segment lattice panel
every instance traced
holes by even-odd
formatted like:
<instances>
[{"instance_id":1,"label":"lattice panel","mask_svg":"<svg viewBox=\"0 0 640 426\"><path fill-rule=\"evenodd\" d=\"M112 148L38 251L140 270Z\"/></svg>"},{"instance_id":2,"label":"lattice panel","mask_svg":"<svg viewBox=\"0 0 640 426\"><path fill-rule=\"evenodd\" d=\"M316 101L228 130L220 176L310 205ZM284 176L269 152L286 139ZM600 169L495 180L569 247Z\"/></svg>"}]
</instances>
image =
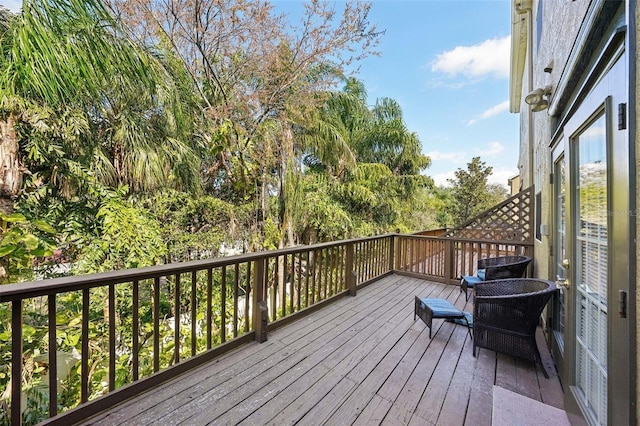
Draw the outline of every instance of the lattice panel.
<instances>
[{"instance_id":1,"label":"lattice panel","mask_svg":"<svg viewBox=\"0 0 640 426\"><path fill-rule=\"evenodd\" d=\"M531 186L492 208L480 214L458 227L446 232L443 236L470 239L528 242L533 242L533 231L534 187Z\"/></svg>"}]
</instances>

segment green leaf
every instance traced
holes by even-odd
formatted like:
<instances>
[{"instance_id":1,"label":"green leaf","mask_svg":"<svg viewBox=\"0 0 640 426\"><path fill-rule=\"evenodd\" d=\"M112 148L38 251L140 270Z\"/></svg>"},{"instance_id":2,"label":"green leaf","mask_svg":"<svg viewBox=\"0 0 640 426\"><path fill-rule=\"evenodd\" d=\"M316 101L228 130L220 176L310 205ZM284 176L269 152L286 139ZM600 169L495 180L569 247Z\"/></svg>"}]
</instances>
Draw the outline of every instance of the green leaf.
<instances>
[{"instance_id":1,"label":"green leaf","mask_svg":"<svg viewBox=\"0 0 640 426\"><path fill-rule=\"evenodd\" d=\"M41 257L49 256L53 254L53 250L44 246L40 245L35 249L31 251L32 256Z\"/></svg>"},{"instance_id":2,"label":"green leaf","mask_svg":"<svg viewBox=\"0 0 640 426\"><path fill-rule=\"evenodd\" d=\"M37 229L46 233L51 234L55 234L56 230L49 224L44 221L40 220L35 220L33 223Z\"/></svg>"},{"instance_id":3,"label":"green leaf","mask_svg":"<svg viewBox=\"0 0 640 426\"><path fill-rule=\"evenodd\" d=\"M26 220L25 216L19 213L12 213L12 214L4 216L3 219L7 222L25 222Z\"/></svg>"},{"instance_id":4,"label":"green leaf","mask_svg":"<svg viewBox=\"0 0 640 426\"><path fill-rule=\"evenodd\" d=\"M80 334L68 334L67 337L67 342L66 342L68 346L75 347L78 343L80 339Z\"/></svg>"},{"instance_id":5,"label":"green leaf","mask_svg":"<svg viewBox=\"0 0 640 426\"><path fill-rule=\"evenodd\" d=\"M28 234L24 236L22 241L25 245L28 250L31 251L35 250L38 246L39 244L39 240L35 235L31 234Z\"/></svg>"},{"instance_id":6,"label":"green leaf","mask_svg":"<svg viewBox=\"0 0 640 426\"><path fill-rule=\"evenodd\" d=\"M6 244L8 245L1 246L0 249L0 257L3 257L8 255L14 251L16 250L17 246L16 246L12 244Z\"/></svg>"}]
</instances>

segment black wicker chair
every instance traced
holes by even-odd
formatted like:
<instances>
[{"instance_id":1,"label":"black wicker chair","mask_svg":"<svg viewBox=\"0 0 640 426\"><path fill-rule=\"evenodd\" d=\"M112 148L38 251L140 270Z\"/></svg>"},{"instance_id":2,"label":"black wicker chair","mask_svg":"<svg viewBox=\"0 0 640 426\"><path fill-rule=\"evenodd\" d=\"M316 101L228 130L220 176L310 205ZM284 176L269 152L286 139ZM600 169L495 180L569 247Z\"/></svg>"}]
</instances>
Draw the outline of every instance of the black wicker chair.
<instances>
[{"instance_id":1,"label":"black wicker chair","mask_svg":"<svg viewBox=\"0 0 640 426\"><path fill-rule=\"evenodd\" d=\"M521 278L523 275L528 265L531 261L531 257L514 255L515 256L505 256L485 258L477 260L477 271L476 276L463 276L461 280L461 285L460 290L464 291L466 299L468 300L468 288L473 288L478 282L509 278Z\"/></svg>"},{"instance_id":2,"label":"black wicker chair","mask_svg":"<svg viewBox=\"0 0 640 426\"><path fill-rule=\"evenodd\" d=\"M536 329L543 309L557 289L553 282L539 279L528 278L495 280L479 283L474 287L474 304L473 327L474 332L473 347L473 356L476 356L476 347L489 349L532 361L539 365L546 378L549 377L542 363L535 337Z\"/></svg>"}]
</instances>

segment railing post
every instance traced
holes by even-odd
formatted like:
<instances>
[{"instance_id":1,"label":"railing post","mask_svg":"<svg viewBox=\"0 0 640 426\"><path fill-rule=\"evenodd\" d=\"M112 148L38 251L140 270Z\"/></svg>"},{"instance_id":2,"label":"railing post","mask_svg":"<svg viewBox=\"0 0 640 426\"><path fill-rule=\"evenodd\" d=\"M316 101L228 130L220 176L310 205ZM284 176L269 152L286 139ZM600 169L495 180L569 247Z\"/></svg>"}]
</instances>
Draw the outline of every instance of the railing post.
<instances>
[{"instance_id":1,"label":"railing post","mask_svg":"<svg viewBox=\"0 0 640 426\"><path fill-rule=\"evenodd\" d=\"M454 241L449 238L445 240L445 283L450 284L454 277Z\"/></svg>"},{"instance_id":2,"label":"railing post","mask_svg":"<svg viewBox=\"0 0 640 426\"><path fill-rule=\"evenodd\" d=\"M401 257L402 245L403 241L402 240L402 236L400 235L396 235L394 239L393 250L394 256L393 254L394 262L394 269L395 271L399 270L403 270L405 269L401 269L402 255Z\"/></svg>"},{"instance_id":3,"label":"railing post","mask_svg":"<svg viewBox=\"0 0 640 426\"><path fill-rule=\"evenodd\" d=\"M264 300L265 274L265 265L266 259L262 258L255 261L253 295L253 323L255 334L255 340L261 343L267 341L268 307L266 301Z\"/></svg>"},{"instance_id":4,"label":"railing post","mask_svg":"<svg viewBox=\"0 0 640 426\"><path fill-rule=\"evenodd\" d=\"M389 271L393 272L396 270L395 263L395 243L396 239L394 234L390 236L389 255Z\"/></svg>"},{"instance_id":5,"label":"railing post","mask_svg":"<svg viewBox=\"0 0 640 426\"><path fill-rule=\"evenodd\" d=\"M347 288L350 296L356 296L357 293L356 284L357 277L355 271L353 270L354 258L354 243L349 243L346 247L345 270L345 278L347 281Z\"/></svg>"}]
</instances>

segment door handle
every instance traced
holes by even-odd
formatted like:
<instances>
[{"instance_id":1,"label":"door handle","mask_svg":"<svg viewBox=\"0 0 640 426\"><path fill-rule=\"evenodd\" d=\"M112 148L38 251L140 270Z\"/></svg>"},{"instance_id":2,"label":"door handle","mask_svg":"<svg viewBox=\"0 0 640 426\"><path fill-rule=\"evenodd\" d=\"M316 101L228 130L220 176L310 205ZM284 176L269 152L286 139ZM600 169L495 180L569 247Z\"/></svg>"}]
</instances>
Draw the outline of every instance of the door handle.
<instances>
[{"instance_id":1,"label":"door handle","mask_svg":"<svg viewBox=\"0 0 640 426\"><path fill-rule=\"evenodd\" d=\"M568 289L570 288L570 282L568 278L563 278L558 275L557 274L557 278L555 282L556 286L561 287Z\"/></svg>"},{"instance_id":2,"label":"door handle","mask_svg":"<svg viewBox=\"0 0 640 426\"><path fill-rule=\"evenodd\" d=\"M627 292L623 290L619 290L618 298L619 312L619 317L622 318L626 318L627 316Z\"/></svg>"},{"instance_id":3,"label":"door handle","mask_svg":"<svg viewBox=\"0 0 640 426\"><path fill-rule=\"evenodd\" d=\"M557 275L556 278L555 284L559 287L563 287L567 289L571 288L570 287L570 282L568 278L563 278L559 276L561 275ZM563 259L562 261L562 265L565 269L569 269L570 265L570 260L568 259Z\"/></svg>"}]
</instances>

